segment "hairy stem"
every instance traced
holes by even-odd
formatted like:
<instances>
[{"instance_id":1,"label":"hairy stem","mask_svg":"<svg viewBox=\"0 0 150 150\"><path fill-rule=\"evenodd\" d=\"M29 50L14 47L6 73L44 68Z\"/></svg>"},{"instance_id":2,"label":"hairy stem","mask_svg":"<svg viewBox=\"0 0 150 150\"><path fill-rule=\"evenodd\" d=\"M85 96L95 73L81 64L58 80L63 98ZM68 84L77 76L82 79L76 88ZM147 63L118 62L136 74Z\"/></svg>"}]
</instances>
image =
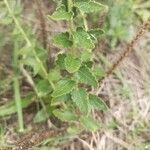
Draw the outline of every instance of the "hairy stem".
<instances>
[{"instance_id":1,"label":"hairy stem","mask_svg":"<svg viewBox=\"0 0 150 150\"><path fill-rule=\"evenodd\" d=\"M8 1L7 0L3 0L9 12L9 13L13 19L17 27L21 33L27 43L27 44L30 48L32 45L32 44L24 31L21 26L19 22L15 16L9 5ZM48 74L43 64L37 55L35 49L33 49L33 53L36 60L42 70L44 74L45 80L46 78L49 82L51 86L53 89L54 91L55 87L53 83L50 79L48 79Z\"/></svg>"}]
</instances>

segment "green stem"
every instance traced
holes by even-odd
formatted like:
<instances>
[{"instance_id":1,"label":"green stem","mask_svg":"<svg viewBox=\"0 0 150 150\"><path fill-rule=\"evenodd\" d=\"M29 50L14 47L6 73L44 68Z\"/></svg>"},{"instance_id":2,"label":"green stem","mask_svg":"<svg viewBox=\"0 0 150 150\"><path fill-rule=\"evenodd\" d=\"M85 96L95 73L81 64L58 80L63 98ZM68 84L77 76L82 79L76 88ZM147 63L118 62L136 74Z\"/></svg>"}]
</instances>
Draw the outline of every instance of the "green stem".
<instances>
[{"instance_id":1,"label":"green stem","mask_svg":"<svg viewBox=\"0 0 150 150\"><path fill-rule=\"evenodd\" d=\"M17 53L18 49L18 45L15 41L14 51L13 62L14 74L13 81L14 93L14 97L16 105L18 117L19 131L22 132L24 131L24 125L23 118L22 105L20 93L19 81L18 76L19 76L18 67L17 68L18 64L18 57Z\"/></svg>"},{"instance_id":2,"label":"green stem","mask_svg":"<svg viewBox=\"0 0 150 150\"><path fill-rule=\"evenodd\" d=\"M26 41L28 46L30 47L31 45L31 43L26 34L22 28L19 22L16 18L12 10L11 9L9 4L7 0L4 0L4 2L9 12L9 13L12 17L16 25L20 31Z\"/></svg>"},{"instance_id":3,"label":"green stem","mask_svg":"<svg viewBox=\"0 0 150 150\"><path fill-rule=\"evenodd\" d=\"M21 26L19 22L15 16L12 10L11 9L9 4L7 0L4 0L4 2L9 12L9 13L12 17L17 27L27 43L27 44L30 48L32 45L32 44L24 31ZM36 60L43 72L45 77L49 82L54 91L55 87L53 83L50 79L48 79L48 74L44 66L43 65L43 64L39 58L38 57L35 50L33 49L34 56Z\"/></svg>"}]
</instances>

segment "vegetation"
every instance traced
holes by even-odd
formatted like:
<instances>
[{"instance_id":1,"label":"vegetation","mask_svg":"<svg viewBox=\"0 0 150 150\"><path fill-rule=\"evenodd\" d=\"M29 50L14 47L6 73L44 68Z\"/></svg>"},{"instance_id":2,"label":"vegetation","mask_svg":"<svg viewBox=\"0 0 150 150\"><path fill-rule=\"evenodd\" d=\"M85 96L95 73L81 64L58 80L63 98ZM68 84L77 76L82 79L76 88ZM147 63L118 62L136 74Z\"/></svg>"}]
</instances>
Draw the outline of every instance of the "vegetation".
<instances>
[{"instance_id":1,"label":"vegetation","mask_svg":"<svg viewBox=\"0 0 150 150\"><path fill-rule=\"evenodd\" d=\"M147 136L147 131L149 123L149 119L142 118L138 123L138 106L134 106L125 117L128 122L132 115L136 125L133 129L125 123L118 119L113 111L114 107L121 108L120 106L113 104L112 99L115 94L121 95L119 103L125 98L129 100L128 103L133 105L135 104L129 102L133 97L128 81L121 71L115 71L125 57L129 55L140 38L146 33L149 35L148 30L150 27L150 17L148 20L150 7L148 0L140 1L142 0L109 0L105 1L99 0L62 0L46 1L35 0L31 3L36 6L38 17L34 16L32 12L24 11L31 7L28 2L19 0L0 0L0 45L1 49L0 64L0 100L0 147L11 149L12 146L18 149L27 149L37 145L41 149L60 148L65 142L69 142L77 139L83 144L83 148L94 149L94 142L98 145L96 133L103 134L119 145L117 149L121 146L121 148L137 149L137 147L142 150L149 149L150 145L146 137L142 143L139 138L142 133ZM118 79L120 83L115 85L119 90L119 94L111 87L110 92L114 93L107 96L101 93L102 89L108 88L103 85L105 80L115 72L114 79ZM16 143L10 144L5 137L7 130L6 128L13 128L13 132L18 134L24 134ZM122 130L125 128L125 141L117 139L110 135L111 131L114 132ZM122 51L120 55L116 58L112 64L107 60L107 56L115 52L121 46ZM144 84L145 91L149 97L147 82L148 78L147 67L149 63L144 55L146 62L144 62L145 75ZM28 23L28 19L24 18L26 15L31 17L31 22L35 19L39 20L40 35L37 34L39 30L34 30L35 25L34 23ZM56 32L48 32L48 24L50 22ZM48 15L45 9L51 8L55 10ZM95 137L94 141L91 145L86 141ZM137 24L143 24L135 34ZM17 125L9 123L12 119L14 123L17 118ZM150 107L146 107L145 115L146 117ZM108 81L108 87L111 85L113 78ZM125 143L133 139L133 143L129 142L131 144ZM125 42L126 47L122 46ZM106 145L105 150L109 149ZM30 122L30 127L27 123ZM140 141L140 144L135 142Z\"/></svg>"}]
</instances>

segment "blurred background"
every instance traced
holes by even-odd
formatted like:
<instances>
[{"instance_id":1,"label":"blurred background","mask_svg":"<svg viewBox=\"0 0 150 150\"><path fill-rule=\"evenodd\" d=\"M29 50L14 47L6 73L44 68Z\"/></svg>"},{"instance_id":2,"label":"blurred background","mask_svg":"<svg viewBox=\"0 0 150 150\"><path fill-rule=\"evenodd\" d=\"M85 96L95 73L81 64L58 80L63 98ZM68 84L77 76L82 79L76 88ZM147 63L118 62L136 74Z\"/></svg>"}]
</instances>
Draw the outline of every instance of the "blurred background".
<instances>
[{"instance_id":1,"label":"blurred background","mask_svg":"<svg viewBox=\"0 0 150 150\"><path fill-rule=\"evenodd\" d=\"M92 134L90 137L86 136L84 142L80 138L76 141L71 138L65 137L61 139L51 139L47 142L43 143L39 149L44 150L58 150L62 149L75 150L85 149L102 150L117 150L132 149L131 147L136 150L150 150L150 32L148 31L134 48L134 51L123 62L117 69L114 74L109 77L102 86L99 94L109 103L110 111L102 114L99 120L103 120L106 124L107 130ZM89 27L99 27L105 31L105 33L99 40L93 52L95 55L95 61L98 62L97 66L103 66L104 70L110 66L116 59L118 55L125 47L128 42L132 39L142 23L147 20L150 15L150 0L97 0L109 7L108 12L102 12L88 15L87 18ZM0 0L0 147L4 147L8 144L12 144L18 137L16 130L17 119L15 103L13 101L13 88L12 84L14 73L13 64L14 66L14 51L16 48L20 49L20 53L24 53L25 45L24 37L20 33L8 11L8 10L3 0ZM65 31L67 26L65 22L56 22L49 19L48 16L54 11L59 0L32 0L8 0L11 9L14 15L17 19L27 35L31 43L36 46L37 52L41 59L47 63L48 63L49 68L54 56L61 51L52 44L51 39L54 34L61 31ZM46 120L34 119L39 110L31 103L31 95L29 93L32 89L25 80L22 74L20 72L19 76L21 95L22 99L25 101L23 115L24 115L26 127L30 129L36 121L40 123ZM34 66L35 72L38 67L32 58L26 59L24 63Z\"/></svg>"}]
</instances>

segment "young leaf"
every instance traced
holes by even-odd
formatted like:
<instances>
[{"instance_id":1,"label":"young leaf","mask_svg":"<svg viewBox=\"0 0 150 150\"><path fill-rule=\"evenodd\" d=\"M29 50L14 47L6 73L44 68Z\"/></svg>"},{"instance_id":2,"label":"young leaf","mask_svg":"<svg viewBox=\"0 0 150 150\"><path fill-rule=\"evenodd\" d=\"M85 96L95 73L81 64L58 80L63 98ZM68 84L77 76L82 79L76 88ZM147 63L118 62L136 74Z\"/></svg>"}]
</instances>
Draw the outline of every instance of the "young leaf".
<instances>
[{"instance_id":1,"label":"young leaf","mask_svg":"<svg viewBox=\"0 0 150 150\"><path fill-rule=\"evenodd\" d=\"M70 20L72 18L73 14L72 12L68 12L65 6L66 5L62 5L58 7L54 13L50 16L48 17L54 20Z\"/></svg>"},{"instance_id":2,"label":"young leaf","mask_svg":"<svg viewBox=\"0 0 150 150\"><path fill-rule=\"evenodd\" d=\"M55 45L61 48L62 47L63 48L67 48L71 47L73 43L72 42L69 38L69 33L67 32L63 33L60 33L56 35L53 37L53 41L54 45Z\"/></svg>"},{"instance_id":3,"label":"young leaf","mask_svg":"<svg viewBox=\"0 0 150 150\"><path fill-rule=\"evenodd\" d=\"M52 81L58 81L61 77L59 69L51 69L48 74L48 79L50 79Z\"/></svg>"},{"instance_id":4,"label":"young leaf","mask_svg":"<svg viewBox=\"0 0 150 150\"><path fill-rule=\"evenodd\" d=\"M75 114L72 112L68 110L61 110L57 109L53 111L53 113L56 117L62 121L72 122L73 121L77 121L77 117L76 114Z\"/></svg>"},{"instance_id":5,"label":"young leaf","mask_svg":"<svg viewBox=\"0 0 150 150\"><path fill-rule=\"evenodd\" d=\"M98 2L96 2L92 0L76 0L75 2L75 6L81 11L84 13L89 13L96 12L106 9L107 11L108 7L107 6L102 4Z\"/></svg>"},{"instance_id":6,"label":"young leaf","mask_svg":"<svg viewBox=\"0 0 150 150\"><path fill-rule=\"evenodd\" d=\"M57 57L56 63L60 68L61 69L65 69L65 62L66 54L59 54Z\"/></svg>"},{"instance_id":7,"label":"young leaf","mask_svg":"<svg viewBox=\"0 0 150 150\"><path fill-rule=\"evenodd\" d=\"M38 91L38 96L41 96L39 97L45 96L52 91L52 90L49 83L45 80L41 80L37 83L36 87Z\"/></svg>"},{"instance_id":8,"label":"young leaf","mask_svg":"<svg viewBox=\"0 0 150 150\"><path fill-rule=\"evenodd\" d=\"M73 102L75 103L82 113L83 113L87 114L88 112L88 96L87 92L83 89L79 89L77 90L73 90L72 93L71 92Z\"/></svg>"},{"instance_id":9,"label":"young leaf","mask_svg":"<svg viewBox=\"0 0 150 150\"><path fill-rule=\"evenodd\" d=\"M94 132L98 130L100 128L100 124L95 120L91 117L87 116L81 116L80 119L80 123L87 129Z\"/></svg>"},{"instance_id":10,"label":"young leaf","mask_svg":"<svg viewBox=\"0 0 150 150\"><path fill-rule=\"evenodd\" d=\"M103 111L107 110L108 107L107 106L103 100L97 96L92 94L90 94L89 97L89 102L91 106L95 109L99 110L103 110Z\"/></svg>"},{"instance_id":11,"label":"young leaf","mask_svg":"<svg viewBox=\"0 0 150 150\"><path fill-rule=\"evenodd\" d=\"M94 48L95 46L92 40L91 39L90 35L82 28L77 28L76 32L73 33L73 36L75 44L80 47L84 49L90 49L90 50Z\"/></svg>"},{"instance_id":12,"label":"young leaf","mask_svg":"<svg viewBox=\"0 0 150 150\"><path fill-rule=\"evenodd\" d=\"M74 72L78 71L79 67L80 69L81 63L80 59L79 59L74 56L70 54L69 53L65 59L65 66L66 70L70 73L74 73Z\"/></svg>"},{"instance_id":13,"label":"young leaf","mask_svg":"<svg viewBox=\"0 0 150 150\"><path fill-rule=\"evenodd\" d=\"M76 82L75 84L75 81L68 79L64 79L60 81L57 83L57 84L55 89L52 94L52 97L57 98L55 97L59 97L66 94L71 92L75 86Z\"/></svg>"},{"instance_id":14,"label":"young leaf","mask_svg":"<svg viewBox=\"0 0 150 150\"><path fill-rule=\"evenodd\" d=\"M35 124L36 123L39 123L44 121L49 118L50 114L51 116L51 112L48 107L46 110L42 109L39 111L38 111L33 120Z\"/></svg>"},{"instance_id":15,"label":"young leaf","mask_svg":"<svg viewBox=\"0 0 150 150\"><path fill-rule=\"evenodd\" d=\"M77 77L80 82L83 83L96 87L98 83L95 77L92 73L88 67L84 66L80 67L80 68L76 74Z\"/></svg>"}]
</instances>

